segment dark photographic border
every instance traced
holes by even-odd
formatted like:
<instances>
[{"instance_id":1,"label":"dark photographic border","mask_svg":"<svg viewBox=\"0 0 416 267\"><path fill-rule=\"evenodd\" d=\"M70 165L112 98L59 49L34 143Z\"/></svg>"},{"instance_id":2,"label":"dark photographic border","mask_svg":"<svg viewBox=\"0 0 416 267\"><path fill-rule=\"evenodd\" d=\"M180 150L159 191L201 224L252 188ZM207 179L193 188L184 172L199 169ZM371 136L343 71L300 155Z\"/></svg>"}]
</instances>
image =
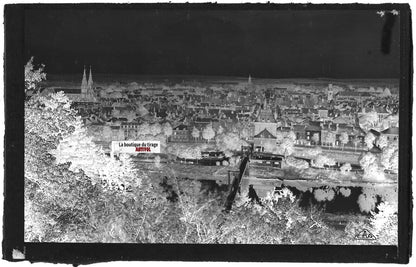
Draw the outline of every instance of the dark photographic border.
<instances>
[{"instance_id":1,"label":"dark photographic border","mask_svg":"<svg viewBox=\"0 0 416 267\"><path fill-rule=\"evenodd\" d=\"M321 262L363 262L408 263L411 250L412 216L411 195L411 134L412 116L411 112L412 100L412 51L410 6L406 4L341 4L321 5L288 4L282 5L266 4L148 4L51 4L17 4L4 6L5 36L4 76L5 86L5 158L3 250L3 258L10 261L18 261L23 259L13 258L13 249L24 254L25 259L35 263L40 261L70 263L76 264L118 260L197 261L250 261ZM399 242L398 246L369 246L285 245L198 245L176 244L100 244L78 243L28 243L24 242L24 119L24 78L23 67L25 63L24 54L24 28L25 10L38 8L81 9L91 8L98 9L162 8L167 9L221 9L226 10L243 9L315 10L320 9L343 10L398 10L400 14L400 95L399 128L400 132L399 145Z\"/></svg>"}]
</instances>

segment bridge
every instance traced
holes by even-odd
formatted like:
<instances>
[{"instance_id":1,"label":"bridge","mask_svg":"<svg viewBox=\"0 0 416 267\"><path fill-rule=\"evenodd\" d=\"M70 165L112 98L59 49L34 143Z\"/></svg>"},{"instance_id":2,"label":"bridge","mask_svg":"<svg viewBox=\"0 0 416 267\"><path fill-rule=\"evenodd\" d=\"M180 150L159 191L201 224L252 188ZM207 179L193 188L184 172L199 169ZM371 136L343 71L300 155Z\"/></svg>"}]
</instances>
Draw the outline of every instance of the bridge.
<instances>
[{"instance_id":1,"label":"bridge","mask_svg":"<svg viewBox=\"0 0 416 267\"><path fill-rule=\"evenodd\" d=\"M239 167L239 171L237 175L235 175L230 187L230 190L226 200L225 209L227 211L231 210L235 197L237 193L240 189L240 185L242 178L246 171L248 167L249 160L249 156L246 156L241 162Z\"/></svg>"}]
</instances>

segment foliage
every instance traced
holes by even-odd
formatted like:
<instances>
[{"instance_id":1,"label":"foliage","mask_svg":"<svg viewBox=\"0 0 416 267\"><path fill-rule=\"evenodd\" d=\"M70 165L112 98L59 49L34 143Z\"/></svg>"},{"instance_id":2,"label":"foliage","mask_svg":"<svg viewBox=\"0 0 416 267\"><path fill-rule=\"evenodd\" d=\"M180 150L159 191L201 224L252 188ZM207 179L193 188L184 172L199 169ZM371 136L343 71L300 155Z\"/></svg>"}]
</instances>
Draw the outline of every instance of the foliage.
<instances>
[{"instance_id":1,"label":"foliage","mask_svg":"<svg viewBox=\"0 0 416 267\"><path fill-rule=\"evenodd\" d=\"M168 137L172 135L173 133L173 129L170 123L168 122L167 122L163 124L163 129L162 127L163 134L167 136Z\"/></svg>"},{"instance_id":2,"label":"foliage","mask_svg":"<svg viewBox=\"0 0 416 267\"><path fill-rule=\"evenodd\" d=\"M234 133L227 133L225 134L217 135L216 140L216 144L218 149L222 150L226 150L237 151L241 150L241 146L246 146L248 145L246 141L242 140L238 134Z\"/></svg>"},{"instance_id":3,"label":"foliage","mask_svg":"<svg viewBox=\"0 0 416 267\"><path fill-rule=\"evenodd\" d=\"M200 131L195 127L193 127L192 133L192 137L195 138L195 139L200 137Z\"/></svg>"},{"instance_id":4,"label":"foliage","mask_svg":"<svg viewBox=\"0 0 416 267\"><path fill-rule=\"evenodd\" d=\"M89 232L97 209L101 204L106 205L109 199L115 198L112 204L116 205L121 204L134 197L133 193L140 185L140 176L136 176L130 162L123 158L117 162L105 156L99 147L95 145L87 134L80 118L75 111L70 107L71 103L63 93L44 95L35 94L25 102L25 241L92 241L91 236L85 232ZM101 235L99 231L94 235ZM29 84L26 90L31 89Z\"/></svg>"},{"instance_id":5,"label":"foliage","mask_svg":"<svg viewBox=\"0 0 416 267\"><path fill-rule=\"evenodd\" d=\"M283 140L285 136L283 132L279 130L277 131L276 132L276 141L277 143L281 143Z\"/></svg>"},{"instance_id":6,"label":"foliage","mask_svg":"<svg viewBox=\"0 0 416 267\"><path fill-rule=\"evenodd\" d=\"M366 113L359 117L359 124L361 128L365 131L367 131L375 128L378 122L378 116L377 112L373 111Z\"/></svg>"},{"instance_id":7,"label":"foliage","mask_svg":"<svg viewBox=\"0 0 416 267\"><path fill-rule=\"evenodd\" d=\"M221 228L222 235L219 243L254 244L327 244L331 242L327 237L333 235L333 232L322 220L321 214L316 210L304 210L299 207L298 203L292 193L286 188L283 189L269 195L261 201L261 204L252 203L245 194L237 199L235 205Z\"/></svg>"},{"instance_id":8,"label":"foliage","mask_svg":"<svg viewBox=\"0 0 416 267\"><path fill-rule=\"evenodd\" d=\"M397 205L387 202L382 202L378 207L378 212L371 211L371 217L370 222L372 233L377 237L379 244L387 244L396 245L398 241L398 227L397 220L398 222L397 209Z\"/></svg>"},{"instance_id":9,"label":"foliage","mask_svg":"<svg viewBox=\"0 0 416 267\"><path fill-rule=\"evenodd\" d=\"M294 140L292 138L286 137L285 137L282 142L280 146L282 150L283 150L285 155L291 155L294 151Z\"/></svg>"},{"instance_id":10,"label":"foliage","mask_svg":"<svg viewBox=\"0 0 416 267\"><path fill-rule=\"evenodd\" d=\"M190 159L197 159L201 158L201 150L204 149L204 146L194 145L193 146L184 144L176 143L170 143L168 147L166 148L166 152L174 155L178 157Z\"/></svg>"},{"instance_id":11,"label":"foliage","mask_svg":"<svg viewBox=\"0 0 416 267\"><path fill-rule=\"evenodd\" d=\"M387 136L383 134L381 134L376 140L375 144L381 149L383 150L384 149L388 146L388 143Z\"/></svg>"},{"instance_id":12,"label":"foliage","mask_svg":"<svg viewBox=\"0 0 416 267\"><path fill-rule=\"evenodd\" d=\"M202 132L202 137L208 141L215 137L215 131L213 129L212 124L208 124L204 129Z\"/></svg>"},{"instance_id":13,"label":"foliage","mask_svg":"<svg viewBox=\"0 0 416 267\"><path fill-rule=\"evenodd\" d=\"M345 144L347 144L349 140L349 137L347 133L346 132L342 132L340 136L340 141L343 146L345 146Z\"/></svg>"},{"instance_id":14,"label":"foliage","mask_svg":"<svg viewBox=\"0 0 416 267\"><path fill-rule=\"evenodd\" d=\"M350 163L345 163L340 167L340 171L343 173L346 173L351 171L352 168Z\"/></svg>"},{"instance_id":15,"label":"foliage","mask_svg":"<svg viewBox=\"0 0 416 267\"><path fill-rule=\"evenodd\" d=\"M345 188L341 187L339 190L339 192L342 196L347 197L349 197L351 194L351 189L347 188Z\"/></svg>"},{"instance_id":16,"label":"foliage","mask_svg":"<svg viewBox=\"0 0 416 267\"><path fill-rule=\"evenodd\" d=\"M327 187L329 188L319 189L314 190L314 196L316 200L320 202L325 201L330 201L334 199L335 195L335 191L331 188Z\"/></svg>"},{"instance_id":17,"label":"foliage","mask_svg":"<svg viewBox=\"0 0 416 267\"><path fill-rule=\"evenodd\" d=\"M377 207L378 211L371 211L366 219L362 220L353 220L349 222L345 229L345 232L348 233L341 241L349 244L360 245L397 245L398 239L398 228L397 207L398 206L388 202L383 202ZM366 240L361 240L356 238L356 235L363 231L364 229L371 233L374 237L374 239Z\"/></svg>"},{"instance_id":18,"label":"foliage","mask_svg":"<svg viewBox=\"0 0 416 267\"><path fill-rule=\"evenodd\" d=\"M161 133L162 129L161 125L157 123L154 123L149 126L149 133L154 136L155 136Z\"/></svg>"},{"instance_id":19,"label":"foliage","mask_svg":"<svg viewBox=\"0 0 416 267\"><path fill-rule=\"evenodd\" d=\"M314 133L312 136L312 141L316 143L317 144L318 144L320 140L319 135L318 133Z\"/></svg>"},{"instance_id":20,"label":"foliage","mask_svg":"<svg viewBox=\"0 0 416 267\"><path fill-rule=\"evenodd\" d=\"M336 136L335 133L331 132L324 132L326 133L322 133L322 140L325 144L326 143L333 145L334 144L336 140Z\"/></svg>"},{"instance_id":21,"label":"foliage","mask_svg":"<svg viewBox=\"0 0 416 267\"><path fill-rule=\"evenodd\" d=\"M321 168L325 167L323 166L325 165L332 166L336 164L335 160L333 158L329 158L329 157L319 153L313 162L314 166Z\"/></svg>"},{"instance_id":22,"label":"foliage","mask_svg":"<svg viewBox=\"0 0 416 267\"><path fill-rule=\"evenodd\" d=\"M154 163L156 168L160 168L161 166L161 162L160 164L161 160L161 159L159 155L157 155L154 159Z\"/></svg>"},{"instance_id":23,"label":"foliage","mask_svg":"<svg viewBox=\"0 0 416 267\"><path fill-rule=\"evenodd\" d=\"M365 137L364 140L364 141L366 144L368 149L370 149L374 146L374 142L376 137L370 132L368 132Z\"/></svg>"},{"instance_id":24,"label":"foliage","mask_svg":"<svg viewBox=\"0 0 416 267\"><path fill-rule=\"evenodd\" d=\"M309 163L307 161L299 159L297 159L293 157L287 157L285 161L286 164L292 167L302 169L308 169L309 167Z\"/></svg>"},{"instance_id":25,"label":"foliage","mask_svg":"<svg viewBox=\"0 0 416 267\"><path fill-rule=\"evenodd\" d=\"M376 191L372 188L365 187L363 190L362 194L359 197L357 201L358 205L359 204L360 211L369 213L371 211L375 209L376 204L377 200L377 196Z\"/></svg>"},{"instance_id":26,"label":"foliage","mask_svg":"<svg viewBox=\"0 0 416 267\"><path fill-rule=\"evenodd\" d=\"M369 153L364 153L360 156L359 161L359 162L362 167L364 171L363 179L370 180L375 180L382 181L385 179L385 175L380 165L379 159L372 153L368 152Z\"/></svg>"},{"instance_id":27,"label":"foliage","mask_svg":"<svg viewBox=\"0 0 416 267\"><path fill-rule=\"evenodd\" d=\"M25 91L26 95L28 95L39 92L38 91L38 85L41 81L46 79L46 73L44 73L44 69L45 65L42 64L36 68L33 63L34 59L32 56L25 66Z\"/></svg>"},{"instance_id":28,"label":"foliage","mask_svg":"<svg viewBox=\"0 0 416 267\"><path fill-rule=\"evenodd\" d=\"M393 170L397 170L398 168L398 146L393 144L388 145L390 146L385 147L380 155L380 164L386 169Z\"/></svg>"},{"instance_id":29,"label":"foliage","mask_svg":"<svg viewBox=\"0 0 416 267\"><path fill-rule=\"evenodd\" d=\"M296 139L296 135L293 131L289 131L286 135L285 137L290 139L294 142Z\"/></svg>"}]
</instances>

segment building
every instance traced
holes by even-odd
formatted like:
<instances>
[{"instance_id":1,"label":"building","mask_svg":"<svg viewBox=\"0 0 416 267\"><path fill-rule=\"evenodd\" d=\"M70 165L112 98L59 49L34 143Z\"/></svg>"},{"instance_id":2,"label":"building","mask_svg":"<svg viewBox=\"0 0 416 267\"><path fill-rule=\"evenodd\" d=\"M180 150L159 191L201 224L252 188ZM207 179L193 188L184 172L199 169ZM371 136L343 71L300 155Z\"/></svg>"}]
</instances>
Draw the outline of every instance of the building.
<instances>
[{"instance_id":1,"label":"building","mask_svg":"<svg viewBox=\"0 0 416 267\"><path fill-rule=\"evenodd\" d=\"M312 145L316 145L320 144L321 140L321 127L319 122L310 122L310 123L305 129L306 142Z\"/></svg>"},{"instance_id":2,"label":"building","mask_svg":"<svg viewBox=\"0 0 416 267\"><path fill-rule=\"evenodd\" d=\"M263 151L271 152L276 146L276 136L275 136L268 131L268 129L265 129L253 137L254 145L254 150L260 152L265 152Z\"/></svg>"},{"instance_id":3,"label":"building","mask_svg":"<svg viewBox=\"0 0 416 267\"><path fill-rule=\"evenodd\" d=\"M334 98L334 92L332 84L330 84L328 85L327 94L327 98L328 102L332 101Z\"/></svg>"},{"instance_id":4,"label":"building","mask_svg":"<svg viewBox=\"0 0 416 267\"><path fill-rule=\"evenodd\" d=\"M387 136L387 140L390 141L398 141L399 137L399 128L397 127L391 127L381 132L382 134Z\"/></svg>"},{"instance_id":5,"label":"building","mask_svg":"<svg viewBox=\"0 0 416 267\"><path fill-rule=\"evenodd\" d=\"M90 68L89 77L87 82L86 74L86 70L84 65L83 79L82 77L81 87L79 88L75 88L71 86L66 85L49 87L45 88L42 92L43 94L54 93L58 92L63 91L68 98L74 102L97 102L97 100L94 95L93 87L92 70L90 66Z\"/></svg>"},{"instance_id":6,"label":"building","mask_svg":"<svg viewBox=\"0 0 416 267\"><path fill-rule=\"evenodd\" d=\"M173 128L173 132L171 136L169 137L169 141L174 142L188 142L190 141L190 137L189 126L184 124L181 124Z\"/></svg>"},{"instance_id":7,"label":"building","mask_svg":"<svg viewBox=\"0 0 416 267\"><path fill-rule=\"evenodd\" d=\"M256 119L254 123L254 135L256 135L263 131L265 129L274 136L276 136L276 133L277 123L273 113L271 109L269 108L264 107L263 109L260 109L259 114Z\"/></svg>"}]
</instances>

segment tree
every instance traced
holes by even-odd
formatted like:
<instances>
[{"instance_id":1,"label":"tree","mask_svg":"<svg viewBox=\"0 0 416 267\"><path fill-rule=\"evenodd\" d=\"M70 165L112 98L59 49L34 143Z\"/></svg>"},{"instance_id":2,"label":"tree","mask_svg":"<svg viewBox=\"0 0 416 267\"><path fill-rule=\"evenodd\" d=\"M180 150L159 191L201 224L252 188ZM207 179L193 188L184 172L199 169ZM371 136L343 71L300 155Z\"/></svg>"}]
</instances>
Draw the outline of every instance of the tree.
<instances>
[{"instance_id":1,"label":"tree","mask_svg":"<svg viewBox=\"0 0 416 267\"><path fill-rule=\"evenodd\" d=\"M200 131L194 126L191 134L194 139L198 139L200 136Z\"/></svg>"},{"instance_id":2,"label":"tree","mask_svg":"<svg viewBox=\"0 0 416 267\"><path fill-rule=\"evenodd\" d=\"M114 117L118 118L121 114L119 109L113 108L112 113L112 117Z\"/></svg>"},{"instance_id":3,"label":"tree","mask_svg":"<svg viewBox=\"0 0 416 267\"><path fill-rule=\"evenodd\" d=\"M378 158L372 153L368 152L360 156L359 162L362 167L364 171L363 179L372 180L383 181L385 178L384 172L381 170Z\"/></svg>"},{"instance_id":4,"label":"tree","mask_svg":"<svg viewBox=\"0 0 416 267\"><path fill-rule=\"evenodd\" d=\"M293 131L289 131L286 136L286 137L290 139L294 142L296 141L296 135Z\"/></svg>"},{"instance_id":5,"label":"tree","mask_svg":"<svg viewBox=\"0 0 416 267\"><path fill-rule=\"evenodd\" d=\"M165 122L167 123L164 123L163 127L163 131L164 135L168 137L172 135L173 133L173 129L170 123L169 122Z\"/></svg>"},{"instance_id":6,"label":"tree","mask_svg":"<svg viewBox=\"0 0 416 267\"><path fill-rule=\"evenodd\" d=\"M390 145L392 146L385 147L380 155L380 162L382 166L386 169L397 169L397 163L393 160L396 158L392 156L397 152L398 152L398 147L394 145ZM396 168L393 167L396 166Z\"/></svg>"},{"instance_id":7,"label":"tree","mask_svg":"<svg viewBox=\"0 0 416 267\"><path fill-rule=\"evenodd\" d=\"M203 138L207 140L208 141L215 137L215 133L212 127L212 123L208 124L205 128L202 133Z\"/></svg>"},{"instance_id":8,"label":"tree","mask_svg":"<svg viewBox=\"0 0 416 267\"><path fill-rule=\"evenodd\" d=\"M307 161L299 159L297 159L293 157L287 157L285 163L286 161L286 164L295 168L302 169L308 169L309 167L309 165Z\"/></svg>"},{"instance_id":9,"label":"tree","mask_svg":"<svg viewBox=\"0 0 416 267\"><path fill-rule=\"evenodd\" d=\"M294 149L294 143L293 139L285 137L283 140L282 144L280 145L283 150L284 150L285 156L291 155L293 153Z\"/></svg>"},{"instance_id":10,"label":"tree","mask_svg":"<svg viewBox=\"0 0 416 267\"><path fill-rule=\"evenodd\" d=\"M143 136L147 135L152 134L151 131L150 126L148 122L146 122L142 123L139 127L139 128L137 132L137 136L139 139L142 135Z\"/></svg>"},{"instance_id":11,"label":"tree","mask_svg":"<svg viewBox=\"0 0 416 267\"><path fill-rule=\"evenodd\" d=\"M327 201L331 201L334 199L335 195L335 193L333 189L331 188L326 188L324 189L315 189L314 191L314 195L315 199L319 202Z\"/></svg>"},{"instance_id":12,"label":"tree","mask_svg":"<svg viewBox=\"0 0 416 267\"><path fill-rule=\"evenodd\" d=\"M378 122L378 116L377 112L373 111L366 113L359 117L359 124L361 128L365 131L368 131L375 128Z\"/></svg>"},{"instance_id":13,"label":"tree","mask_svg":"<svg viewBox=\"0 0 416 267\"><path fill-rule=\"evenodd\" d=\"M334 146L332 145L334 144L336 139L336 135L332 132L327 132L322 136L323 142L330 144L330 146Z\"/></svg>"},{"instance_id":14,"label":"tree","mask_svg":"<svg viewBox=\"0 0 416 267\"><path fill-rule=\"evenodd\" d=\"M134 111L129 111L128 113L127 111L126 118L128 122L132 122L135 118L136 120L136 115Z\"/></svg>"},{"instance_id":15,"label":"tree","mask_svg":"<svg viewBox=\"0 0 416 267\"><path fill-rule=\"evenodd\" d=\"M276 132L276 142L280 144L281 143L283 142L284 136L283 132L279 130Z\"/></svg>"},{"instance_id":16,"label":"tree","mask_svg":"<svg viewBox=\"0 0 416 267\"><path fill-rule=\"evenodd\" d=\"M154 136L159 135L157 134L161 133L162 129L161 125L158 123L154 123L150 125L149 129L149 133Z\"/></svg>"},{"instance_id":17,"label":"tree","mask_svg":"<svg viewBox=\"0 0 416 267\"><path fill-rule=\"evenodd\" d=\"M317 145L318 145L320 140L319 133L314 133L312 137L312 141Z\"/></svg>"},{"instance_id":18,"label":"tree","mask_svg":"<svg viewBox=\"0 0 416 267\"><path fill-rule=\"evenodd\" d=\"M117 140L126 140L126 137L125 132L123 128L119 128L117 132Z\"/></svg>"},{"instance_id":19,"label":"tree","mask_svg":"<svg viewBox=\"0 0 416 267\"><path fill-rule=\"evenodd\" d=\"M398 171L399 159L398 161L399 157L399 151L397 148L392 154L392 156L390 158L390 169L396 171L396 172Z\"/></svg>"},{"instance_id":20,"label":"tree","mask_svg":"<svg viewBox=\"0 0 416 267\"><path fill-rule=\"evenodd\" d=\"M219 135L216 138L216 145L219 150L223 150L238 151L241 149L241 146L245 146L249 145L245 141L241 139L239 135L236 133L228 132L230 133Z\"/></svg>"},{"instance_id":21,"label":"tree","mask_svg":"<svg viewBox=\"0 0 416 267\"><path fill-rule=\"evenodd\" d=\"M27 96L32 95L32 94L37 92L39 82L40 82L46 79L46 73L44 73L44 69L45 65L42 64L36 68L35 67L33 63L34 59L32 56L25 66L25 92Z\"/></svg>"},{"instance_id":22,"label":"tree","mask_svg":"<svg viewBox=\"0 0 416 267\"><path fill-rule=\"evenodd\" d=\"M360 156L359 161L359 162L361 166L364 170L370 166L371 165L377 162L377 157L372 153L367 152L369 153L364 153Z\"/></svg>"},{"instance_id":23,"label":"tree","mask_svg":"<svg viewBox=\"0 0 416 267\"><path fill-rule=\"evenodd\" d=\"M154 163L156 168L160 168L161 166L160 161L161 163L161 159L159 155L157 155L154 159Z\"/></svg>"},{"instance_id":24,"label":"tree","mask_svg":"<svg viewBox=\"0 0 416 267\"><path fill-rule=\"evenodd\" d=\"M224 129L220 124L217 131L217 134L222 134L224 131Z\"/></svg>"},{"instance_id":25,"label":"tree","mask_svg":"<svg viewBox=\"0 0 416 267\"><path fill-rule=\"evenodd\" d=\"M117 161L106 156L101 149L93 143L76 111L71 108L71 103L62 91L55 94L42 95L36 94L25 101L25 190L25 241L73 242L98 241L103 242L102 236L105 229L99 228L106 225L111 218L102 214L102 207L107 207L121 205L127 198L131 199L136 195L123 190L128 187L134 191L141 183L141 177L135 173L130 161L122 157Z\"/></svg>"},{"instance_id":26,"label":"tree","mask_svg":"<svg viewBox=\"0 0 416 267\"><path fill-rule=\"evenodd\" d=\"M340 171L343 173L346 173L351 171L352 168L350 163L345 163L340 167Z\"/></svg>"},{"instance_id":27,"label":"tree","mask_svg":"<svg viewBox=\"0 0 416 267\"><path fill-rule=\"evenodd\" d=\"M340 136L340 141L343 146L343 150L345 146L345 143L346 145L349 141L349 137L347 133L346 132L342 132Z\"/></svg>"},{"instance_id":28,"label":"tree","mask_svg":"<svg viewBox=\"0 0 416 267\"><path fill-rule=\"evenodd\" d=\"M250 136L251 130L251 125L249 123L243 122L242 124L241 122L241 127L239 133L240 137L246 140L252 136Z\"/></svg>"},{"instance_id":29,"label":"tree","mask_svg":"<svg viewBox=\"0 0 416 267\"><path fill-rule=\"evenodd\" d=\"M325 165L332 166L336 164L335 160L324 155L320 154L315 158L314 162L315 166L320 167L318 168L323 168L324 166Z\"/></svg>"},{"instance_id":30,"label":"tree","mask_svg":"<svg viewBox=\"0 0 416 267\"><path fill-rule=\"evenodd\" d=\"M373 149L375 138L374 134L370 133L372 132L368 132L365 137L364 140L364 141L366 144L369 151L372 147Z\"/></svg>"},{"instance_id":31,"label":"tree","mask_svg":"<svg viewBox=\"0 0 416 267\"><path fill-rule=\"evenodd\" d=\"M201 158L201 149L197 146L192 146L194 147L189 147L183 151L181 152L179 152L178 156L187 159L197 159Z\"/></svg>"},{"instance_id":32,"label":"tree","mask_svg":"<svg viewBox=\"0 0 416 267\"><path fill-rule=\"evenodd\" d=\"M376 143L375 144L382 150L388 146L388 143L387 136L383 134L382 134L376 139Z\"/></svg>"},{"instance_id":33,"label":"tree","mask_svg":"<svg viewBox=\"0 0 416 267\"><path fill-rule=\"evenodd\" d=\"M148 113L149 115L149 112L145 107L143 104L139 104L138 112L139 116L142 116L143 117L147 115Z\"/></svg>"}]
</instances>

